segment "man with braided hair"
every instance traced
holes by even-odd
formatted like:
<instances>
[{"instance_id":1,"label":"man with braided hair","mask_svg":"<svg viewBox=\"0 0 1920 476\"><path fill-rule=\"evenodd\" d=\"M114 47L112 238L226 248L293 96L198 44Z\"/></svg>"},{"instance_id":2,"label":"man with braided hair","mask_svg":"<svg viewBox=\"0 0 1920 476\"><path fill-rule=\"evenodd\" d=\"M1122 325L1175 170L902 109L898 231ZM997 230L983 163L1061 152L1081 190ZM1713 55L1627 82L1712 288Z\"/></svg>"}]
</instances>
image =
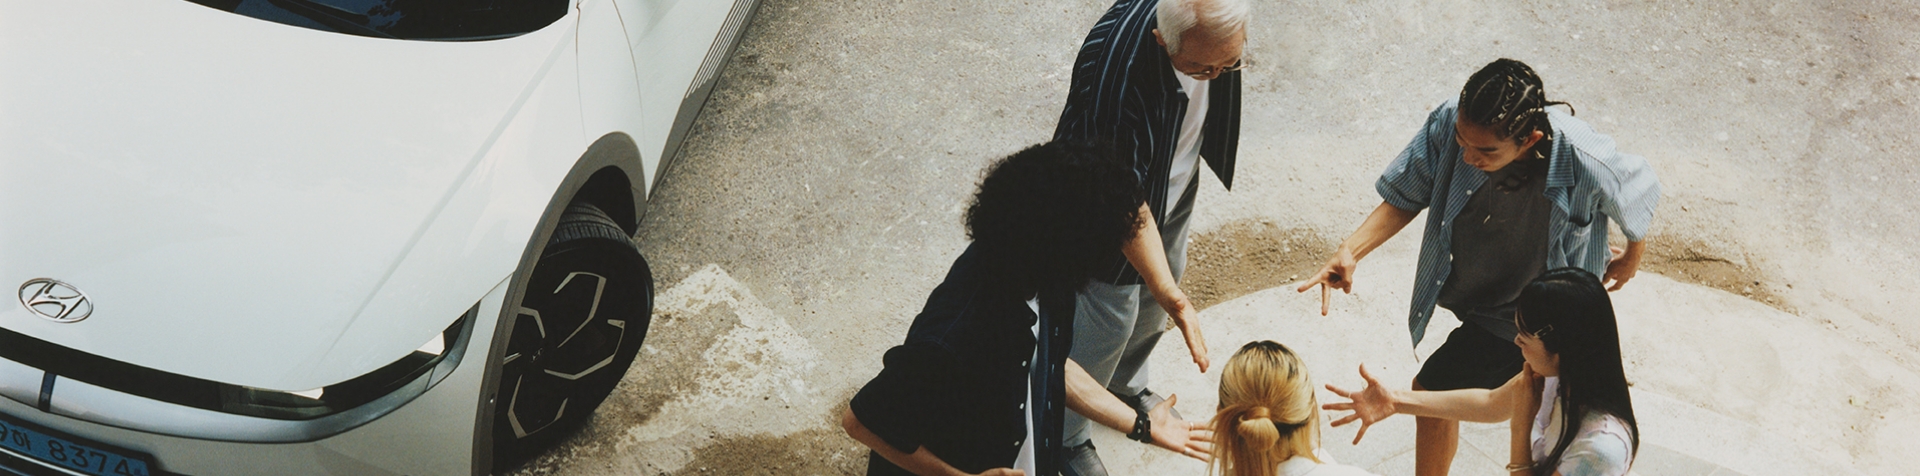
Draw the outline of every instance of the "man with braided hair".
<instances>
[{"instance_id":1,"label":"man with braided hair","mask_svg":"<svg viewBox=\"0 0 1920 476\"><path fill-rule=\"evenodd\" d=\"M1343 241L1323 269L1297 289L1300 293L1321 285L1324 316L1328 287L1351 293L1356 262L1405 227L1424 209L1429 209L1409 314L1409 328L1415 346L1421 341L1436 304L1447 309L1463 322L1425 362L1411 386L1416 389L1496 388L1521 370L1524 360L1515 343L1514 302L1524 285L1548 269L1575 266L1596 274L1617 291L1636 274L1659 195L1659 182L1644 158L1615 150L1614 142L1568 112L1548 107L1567 103L1546 101L1540 77L1524 63L1503 58L1489 64L1471 76L1458 98L1441 104L1375 184L1383 201L1349 238ZM1416 475L1447 475L1458 441L1458 422L1433 418L1417 418ZM1616 222L1631 244L1623 251L1607 246L1608 220Z\"/></svg>"}]
</instances>

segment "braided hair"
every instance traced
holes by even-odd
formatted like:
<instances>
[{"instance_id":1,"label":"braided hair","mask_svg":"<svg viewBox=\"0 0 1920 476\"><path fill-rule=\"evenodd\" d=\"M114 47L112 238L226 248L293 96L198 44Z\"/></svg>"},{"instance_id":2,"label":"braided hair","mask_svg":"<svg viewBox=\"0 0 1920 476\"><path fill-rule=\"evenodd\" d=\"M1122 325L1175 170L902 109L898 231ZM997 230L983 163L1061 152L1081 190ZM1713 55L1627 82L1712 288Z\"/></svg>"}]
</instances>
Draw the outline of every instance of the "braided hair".
<instances>
[{"instance_id":1,"label":"braided hair","mask_svg":"<svg viewBox=\"0 0 1920 476\"><path fill-rule=\"evenodd\" d=\"M1541 131L1544 137L1552 137L1553 133L1544 108L1553 105L1566 105L1572 111L1572 106L1566 102L1545 100L1542 79L1527 65L1517 60L1502 58L1490 63L1471 76L1462 91L1458 103L1460 117L1468 122L1487 128L1501 137L1522 145L1532 131Z\"/></svg>"}]
</instances>

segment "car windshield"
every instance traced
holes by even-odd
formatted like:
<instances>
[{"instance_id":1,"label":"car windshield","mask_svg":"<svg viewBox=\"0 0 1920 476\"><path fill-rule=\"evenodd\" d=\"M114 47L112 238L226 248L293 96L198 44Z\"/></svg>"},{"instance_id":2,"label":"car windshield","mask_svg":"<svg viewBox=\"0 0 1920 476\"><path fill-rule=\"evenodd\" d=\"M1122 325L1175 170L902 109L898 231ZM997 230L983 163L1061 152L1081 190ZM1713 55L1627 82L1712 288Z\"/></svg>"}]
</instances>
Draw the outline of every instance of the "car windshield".
<instances>
[{"instance_id":1,"label":"car windshield","mask_svg":"<svg viewBox=\"0 0 1920 476\"><path fill-rule=\"evenodd\" d=\"M187 0L195 3L249 17L310 29L371 37L417 40L452 41L473 41L512 37L543 28L566 15L568 0Z\"/></svg>"}]
</instances>

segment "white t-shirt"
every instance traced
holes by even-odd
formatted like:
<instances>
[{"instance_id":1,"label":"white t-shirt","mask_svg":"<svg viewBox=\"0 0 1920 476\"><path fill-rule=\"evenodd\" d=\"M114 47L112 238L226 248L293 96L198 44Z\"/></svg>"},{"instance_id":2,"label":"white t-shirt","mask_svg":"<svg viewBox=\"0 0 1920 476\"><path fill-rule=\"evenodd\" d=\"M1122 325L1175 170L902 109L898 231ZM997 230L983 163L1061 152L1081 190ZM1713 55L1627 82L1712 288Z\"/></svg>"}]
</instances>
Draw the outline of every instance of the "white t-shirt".
<instances>
[{"instance_id":1,"label":"white t-shirt","mask_svg":"<svg viewBox=\"0 0 1920 476\"><path fill-rule=\"evenodd\" d=\"M1283 462L1278 466L1276 474L1280 476L1375 476L1375 475L1357 467L1338 464L1324 449L1316 449L1315 456L1326 463L1318 463L1311 459L1301 456L1295 456Z\"/></svg>"},{"instance_id":2,"label":"white t-shirt","mask_svg":"<svg viewBox=\"0 0 1920 476\"><path fill-rule=\"evenodd\" d=\"M1037 344L1029 361L1029 372L1027 398L1025 405L1026 434L1013 467L1030 475L1038 474L1036 463L1035 451L1033 443L1034 435L1034 412L1033 395L1031 382L1033 369L1038 367L1032 363L1037 357ZM1027 304L1037 317L1039 312L1037 296L1033 299L1028 300ZM1037 343L1039 336L1039 320L1036 318L1031 330L1035 337Z\"/></svg>"},{"instance_id":3,"label":"white t-shirt","mask_svg":"<svg viewBox=\"0 0 1920 476\"><path fill-rule=\"evenodd\" d=\"M1583 417L1574 440L1563 453L1556 469L1563 476L1620 476L1628 473L1633 457L1630 432L1622 419L1609 414L1589 411ZM1533 422L1531 436L1531 453L1535 461L1549 457L1565 424L1557 395L1558 377L1547 377L1543 389L1542 401L1552 403L1542 405Z\"/></svg>"},{"instance_id":4,"label":"white t-shirt","mask_svg":"<svg viewBox=\"0 0 1920 476\"><path fill-rule=\"evenodd\" d=\"M1189 99L1187 110L1182 122L1173 155L1170 172L1166 207L1171 207L1178 201L1188 186L1197 174L1200 155L1199 143L1208 109L1208 93L1210 81L1200 81L1176 70L1174 74Z\"/></svg>"}]
</instances>

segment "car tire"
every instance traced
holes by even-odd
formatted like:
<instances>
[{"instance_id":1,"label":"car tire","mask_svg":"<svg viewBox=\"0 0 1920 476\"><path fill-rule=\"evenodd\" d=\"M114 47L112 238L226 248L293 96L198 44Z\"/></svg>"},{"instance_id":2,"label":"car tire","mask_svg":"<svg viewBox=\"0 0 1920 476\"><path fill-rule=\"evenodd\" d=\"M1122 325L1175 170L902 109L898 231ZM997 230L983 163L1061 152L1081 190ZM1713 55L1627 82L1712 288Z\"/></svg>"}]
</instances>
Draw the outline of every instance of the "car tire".
<instances>
[{"instance_id":1,"label":"car tire","mask_svg":"<svg viewBox=\"0 0 1920 476\"><path fill-rule=\"evenodd\" d=\"M652 312L653 286L651 273L637 246L608 215L590 203L578 202L568 205L531 272L527 274L516 316L503 324L513 326L498 362L499 372L493 428L494 468L501 470L517 467L581 427L621 380L643 342Z\"/></svg>"}]
</instances>

